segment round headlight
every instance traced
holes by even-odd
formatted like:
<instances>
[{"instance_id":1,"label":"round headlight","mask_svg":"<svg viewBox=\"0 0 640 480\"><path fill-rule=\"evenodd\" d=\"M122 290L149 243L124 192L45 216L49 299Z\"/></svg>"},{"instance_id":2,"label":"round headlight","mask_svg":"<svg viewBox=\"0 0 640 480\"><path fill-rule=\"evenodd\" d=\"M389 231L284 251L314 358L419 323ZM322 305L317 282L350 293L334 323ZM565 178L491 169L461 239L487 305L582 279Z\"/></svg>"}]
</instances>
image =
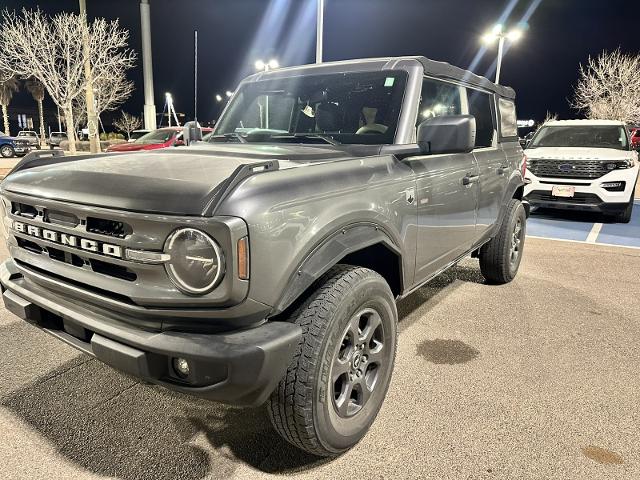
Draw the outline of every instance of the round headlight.
<instances>
[{"instance_id":1,"label":"round headlight","mask_svg":"<svg viewBox=\"0 0 640 480\"><path fill-rule=\"evenodd\" d=\"M190 228L185 228L173 232L166 241L165 252L170 255L170 259L165 265L166 271L176 287L185 293L199 295L206 294L214 288L224 275L224 261L221 249L215 241L203 232Z\"/></svg>"}]
</instances>

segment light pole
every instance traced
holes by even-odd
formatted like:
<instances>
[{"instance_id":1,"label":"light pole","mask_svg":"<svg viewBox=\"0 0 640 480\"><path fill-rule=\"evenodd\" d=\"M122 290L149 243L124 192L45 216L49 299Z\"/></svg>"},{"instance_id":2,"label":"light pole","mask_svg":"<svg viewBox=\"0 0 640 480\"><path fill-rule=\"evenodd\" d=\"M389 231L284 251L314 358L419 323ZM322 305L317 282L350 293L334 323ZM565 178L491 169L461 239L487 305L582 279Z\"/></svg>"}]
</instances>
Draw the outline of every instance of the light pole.
<instances>
[{"instance_id":1,"label":"light pole","mask_svg":"<svg viewBox=\"0 0 640 480\"><path fill-rule=\"evenodd\" d=\"M154 98L153 75L150 16L150 9L149 0L141 0L140 4L141 24L142 49L143 71L144 97L145 101L144 106L144 125L147 130L155 130L157 125L156 120L156 107Z\"/></svg>"},{"instance_id":2,"label":"light pole","mask_svg":"<svg viewBox=\"0 0 640 480\"><path fill-rule=\"evenodd\" d=\"M325 0L317 0L318 4L317 5L317 33L316 56L316 63L323 63L323 48L324 26L324 4Z\"/></svg>"},{"instance_id":3,"label":"light pole","mask_svg":"<svg viewBox=\"0 0 640 480\"><path fill-rule=\"evenodd\" d=\"M266 62L262 60L256 60L255 65L256 70L261 71L268 72L272 70L278 69L280 67L279 63L277 59L271 59L270 61ZM267 94L265 97L265 128L269 128L269 97Z\"/></svg>"},{"instance_id":4,"label":"light pole","mask_svg":"<svg viewBox=\"0 0 640 480\"><path fill-rule=\"evenodd\" d=\"M514 43L521 39L523 35L522 29L515 29L505 32L503 24L497 24L492 30L482 37L482 41L486 44L489 45L498 39L498 53L496 75L495 83L499 85L503 58L505 42L508 40L513 43Z\"/></svg>"}]
</instances>

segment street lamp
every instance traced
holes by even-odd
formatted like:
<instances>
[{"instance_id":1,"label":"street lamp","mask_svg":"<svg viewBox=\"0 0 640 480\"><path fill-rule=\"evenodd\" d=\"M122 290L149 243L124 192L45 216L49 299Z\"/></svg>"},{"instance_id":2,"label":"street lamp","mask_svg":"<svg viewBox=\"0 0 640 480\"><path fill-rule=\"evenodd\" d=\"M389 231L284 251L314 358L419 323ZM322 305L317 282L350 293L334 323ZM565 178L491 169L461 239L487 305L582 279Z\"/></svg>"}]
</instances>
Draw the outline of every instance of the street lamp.
<instances>
[{"instance_id":1,"label":"street lamp","mask_svg":"<svg viewBox=\"0 0 640 480\"><path fill-rule=\"evenodd\" d=\"M268 72L268 71L277 69L280 67L279 63L276 59L272 59L267 62L266 62L262 60L258 60L255 62L255 66L256 70Z\"/></svg>"},{"instance_id":2,"label":"street lamp","mask_svg":"<svg viewBox=\"0 0 640 480\"><path fill-rule=\"evenodd\" d=\"M173 101L171 93L167 92L165 94L165 99L167 107L168 117L168 126L171 127L171 111L173 103Z\"/></svg>"},{"instance_id":3,"label":"street lamp","mask_svg":"<svg viewBox=\"0 0 640 480\"><path fill-rule=\"evenodd\" d=\"M231 91L226 91L226 96L229 98L233 96L233 92Z\"/></svg>"},{"instance_id":4,"label":"street lamp","mask_svg":"<svg viewBox=\"0 0 640 480\"><path fill-rule=\"evenodd\" d=\"M218 103L222 102L223 98L220 94L216 94L215 98Z\"/></svg>"},{"instance_id":5,"label":"street lamp","mask_svg":"<svg viewBox=\"0 0 640 480\"><path fill-rule=\"evenodd\" d=\"M498 24L493 27L493 29L482 37L483 43L489 45L498 40L498 54L496 76L495 83L499 85L504 49L504 45L507 40L514 43L520 40L523 35L523 31L519 29L514 29L507 32L502 24Z\"/></svg>"}]
</instances>

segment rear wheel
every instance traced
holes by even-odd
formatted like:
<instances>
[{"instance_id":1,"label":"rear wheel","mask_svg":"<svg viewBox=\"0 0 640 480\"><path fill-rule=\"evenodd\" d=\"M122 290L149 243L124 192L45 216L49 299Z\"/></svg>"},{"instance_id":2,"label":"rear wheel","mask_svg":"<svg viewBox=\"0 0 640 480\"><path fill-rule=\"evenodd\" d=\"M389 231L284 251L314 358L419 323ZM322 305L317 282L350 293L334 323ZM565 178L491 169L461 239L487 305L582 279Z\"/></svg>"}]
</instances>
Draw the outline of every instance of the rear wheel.
<instances>
[{"instance_id":1,"label":"rear wheel","mask_svg":"<svg viewBox=\"0 0 640 480\"><path fill-rule=\"evenodd\" d=\"M267 404L269 415L275 428L281 436L296 447L319 456L331 456L340 454L355 445L366 433L378 414L388 389L395 358L397 331L397 313L394 296L385 280L374 271L364 268L343 265L332 268L318 283L318 287L290 318L304 329L302 341L291 365Z\"/></svg>"},{"instance_id":2,"label":"rear wheel","mask_svg":"<svg viewBox=\"0 0 640 480\"><path fill-rule=\"evenodd\" d=\"M12 146L10 145L4 145L0 147L0 155L5 158L9 158L14 156L15 152Z\"/></svg>"},{"instance_id":3,"label":"rear wheel","mask_svg":"<svg viewBox=\"0 0 640 480\"><path fill-rule=\"evenodd\" d=\"M526 231L526 211L520 200L512 199L508 204L506 213L496 236L481 248L479 256L481 272L488 282L499 284L505 284L511 282L517 274L521 261L524 247Z\"/></svg>"}]
</instances>

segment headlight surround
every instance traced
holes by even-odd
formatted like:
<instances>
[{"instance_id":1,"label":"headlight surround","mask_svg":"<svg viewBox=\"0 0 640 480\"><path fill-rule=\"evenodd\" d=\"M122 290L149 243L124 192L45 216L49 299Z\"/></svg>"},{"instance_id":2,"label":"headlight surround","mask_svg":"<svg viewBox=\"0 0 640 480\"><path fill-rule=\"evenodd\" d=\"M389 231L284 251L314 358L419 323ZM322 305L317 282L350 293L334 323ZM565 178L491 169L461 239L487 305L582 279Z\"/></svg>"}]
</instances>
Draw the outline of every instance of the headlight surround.
<instances>
[{"instance_id":1,"label":"headlight surround","mask_svg":"<svg viewBox=\"0 0 640 480\"><path fill-rule=\"evenodd\" d=\"M191 228L183 228L173 232L166 241L164 251L171 258L165 264L166 271L175 286L184 293L192 295L203 295L208 293L216 287L224 275L225 269L224 258L221 248L210 236L199 230Z\"/></svg>"}]
</instances>

